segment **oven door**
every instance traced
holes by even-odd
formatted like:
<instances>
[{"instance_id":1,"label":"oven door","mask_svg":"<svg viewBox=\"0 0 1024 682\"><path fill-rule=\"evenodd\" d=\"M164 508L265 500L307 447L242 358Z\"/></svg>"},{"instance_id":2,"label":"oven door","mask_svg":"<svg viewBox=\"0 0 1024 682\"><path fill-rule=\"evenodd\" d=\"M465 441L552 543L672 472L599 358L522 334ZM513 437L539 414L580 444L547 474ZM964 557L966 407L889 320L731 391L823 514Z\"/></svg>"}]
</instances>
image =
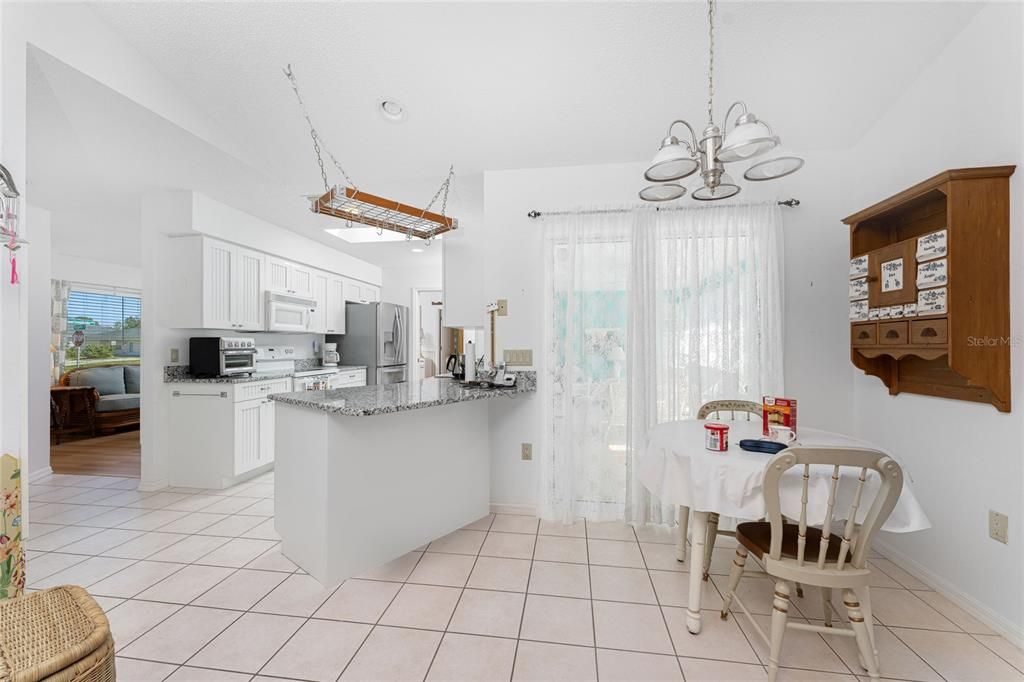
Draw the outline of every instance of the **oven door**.
<instances>
[{"instance_id":1,"label":"oven door","mask_svg":"<svg viewBox=\"0 0 1024 682\"><path fill-rule=\"evenodd\" d=\"M245 350L220 350L220 374L224 376L242 373L251 373L255 371L255 349L249 349Z\"/></svg>"}]
</instances>

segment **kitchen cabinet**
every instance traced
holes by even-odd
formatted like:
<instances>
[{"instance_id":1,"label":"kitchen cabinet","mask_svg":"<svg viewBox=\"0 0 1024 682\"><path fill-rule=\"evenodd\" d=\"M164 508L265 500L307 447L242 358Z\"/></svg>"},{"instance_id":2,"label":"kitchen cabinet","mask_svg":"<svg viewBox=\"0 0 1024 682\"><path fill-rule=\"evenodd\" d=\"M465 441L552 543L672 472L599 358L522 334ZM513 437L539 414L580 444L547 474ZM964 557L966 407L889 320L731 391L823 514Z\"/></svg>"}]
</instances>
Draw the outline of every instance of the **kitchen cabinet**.
<instances>
[{"instance_id":1,"label":"kitchen cabinet","mask_svg":"<svg viewBox=\"0 0 1024 682\"><path fill-rule=\"evenodd\" d=\"M175 327L255 331L264 329L264 308L262 300L264 285L264 254L210 238L170 240L170 257L182 262L182 266L178 269L175 289L177 294L166 308L170 326Z\"/></svg>"},{"instance_id":2,"label":"kitchen cabinet","mask_svg":"<svg viewBox=\"0 0 1024 682\"><path fill-rule=\"evenodd\" d=\"M325 314L325 333L334 334L344 334L346 327L346 317L345 310L348 282L345 278L337 276L329 276L327 283Z\"/></svg>"},{"instance_id":3,"label":"kitchen cabinet","mask_svg":"<svg viewBox=\"0 0 1024 682\"><path fill-rule=\"evenodd\" d=\"M346 291L345 293L346 299L352 302L365 303L378 302L380 299L380 288L366 283L349 280L346 283Z\"/></svg>"},{"instance_id":4,"label":"kitchen cabinet","mask_svg":"<svg viewBox=\"0 0 1024 682\"><path fill-rule=\"evenodd\" d=\"M259 399L240 402L234 405L234 442L233 475L238 476L273 462L274 458L274 419L273 402L268 399Z\"/></svg>"},{"instance_id":5,"label":"kitchen cabinet","mask_svg":"<svg viewBox=\"0 0 1024 682\"><path fill-rule=\"evenodd\" d=\"M292 391L293 379L286 377L280 379L234 383L199 383L191 382L169 383L165 385L170 394L168 402L169 448L175 455L169 463L169 485L215 489L222 489L269 469L275 458L275 418L274 403L267 397L272 394Z\"/></svg>"},{"instance_id":6,"label":"kitchen cabinet","mask_svg":"<svg viewBox=\"0 0 1024 682\"><path fill-rule=\"evenodd\" d=\"M268 255L266 262L268 284L267 288L302 296L312 296L313 290L314 269L273 257Z\"/></svg>"},{"instance_id":7,"label":"kitchen cabinet","mask_svg":"<svg viewBox=\"0 0 1024 682\"><path fill-rule=\"evenodd\" d=\"M311 320L310 331L314 333L328 333L328 314L329 309L328 292L330 276L327 272L314 271L312 277L312 297L316 302L316 310L311 316Z\"/></svg>"}]
</instances>

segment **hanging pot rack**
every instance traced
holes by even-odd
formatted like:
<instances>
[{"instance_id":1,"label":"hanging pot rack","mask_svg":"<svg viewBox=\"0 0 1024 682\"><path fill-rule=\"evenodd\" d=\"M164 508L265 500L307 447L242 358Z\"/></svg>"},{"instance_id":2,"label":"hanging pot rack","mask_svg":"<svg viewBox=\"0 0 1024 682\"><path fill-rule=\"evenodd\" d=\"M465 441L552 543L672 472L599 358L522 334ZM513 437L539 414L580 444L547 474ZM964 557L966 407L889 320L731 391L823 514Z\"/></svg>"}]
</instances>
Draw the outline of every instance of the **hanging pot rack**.
<instances>
[{"instance_id":1,"label":"hanging pot rack","mask_svg":"<svg viewBox=\"0 0 1024 682\"><path fill-rule=\"evenodd\" d=\"M384 229L402 234L409 240L415 237L430 243L435 237L458 228L458 219L445 215L449 191L454 174L454 166L450 167L446 178L425 208L416 207L360 190L329 149L313 123L300 93L295 75L290 64L283 70L290 83L308 125L324 186L324 194L308 196L312 212L343 220L349 229L356 223L376 228L380 236ZM324 152L347 183L331 185L328 179L323 156ZM440 197L441 201L440 214L430 210Z\"/></svg>"}]
</instances>

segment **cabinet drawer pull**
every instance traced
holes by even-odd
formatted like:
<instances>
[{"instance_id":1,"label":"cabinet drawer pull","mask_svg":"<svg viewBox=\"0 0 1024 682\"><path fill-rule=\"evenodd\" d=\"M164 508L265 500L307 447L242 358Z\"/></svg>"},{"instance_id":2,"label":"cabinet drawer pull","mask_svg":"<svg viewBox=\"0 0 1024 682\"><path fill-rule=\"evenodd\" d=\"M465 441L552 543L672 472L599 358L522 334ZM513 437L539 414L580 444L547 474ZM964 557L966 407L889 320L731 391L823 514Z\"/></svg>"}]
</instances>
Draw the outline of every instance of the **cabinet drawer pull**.
<instances>
[{"instance_id":1,"label":"cabinet drawer pull","mask_svg":"<svg viewBox=\"0 0 1024 682\"><path fill-rule=\"evenodd\" d=\"M897 338L900 336L899 332L893 329L889 329L886 334L886 338L892 339Z\"/></svg>"},{"instance_id":2,"label":"cabinet drawer pull","mask_svg":"<svg viewBox=\"0 0 1024 682\"><path fill-rule=\"evenodd\" d=\"M172 392L172 397L202 397L227 398L227 392L223 392L223 391L218 394L196 393L183 393L180 391L176 390Z\"/></svg>"},{"instance_id":3,"label":"cabinet drawer pull","mask_svg":"<svg viewBox=\"0 0 1024 682\"><path fill-rule=\"evenodd\" d=\"M938 337L938 332L932 327L925 327L921 332L921 337Z\"/></svg>"},{"instance_id":4,"label":"cabinet drawer pull","mask_svg":"<svg viewBox=\"0 0 1024 682\"><path fill-rule=\"evenodd\" d=\"M870 334L867 331L864 330L860 331L857 338L860 339L866 339L870 338Z\"/></svg>"}]
</instances>

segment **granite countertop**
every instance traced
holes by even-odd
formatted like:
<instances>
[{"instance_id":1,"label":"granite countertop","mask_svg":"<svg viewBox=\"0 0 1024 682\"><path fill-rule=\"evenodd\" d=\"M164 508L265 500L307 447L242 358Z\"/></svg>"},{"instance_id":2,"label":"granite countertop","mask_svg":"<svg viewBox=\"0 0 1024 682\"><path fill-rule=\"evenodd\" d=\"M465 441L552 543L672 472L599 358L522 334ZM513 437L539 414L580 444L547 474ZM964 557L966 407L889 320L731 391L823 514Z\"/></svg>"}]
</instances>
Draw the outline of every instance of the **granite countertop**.
<instances>
[{"instance_id":1,"label":"granite countertop","mask_svg":"<svg viewBox=\"0 0 1024 682\"><path fill-rule=\"evenodd\" d=\"M433 378L394 384L334 389L325 391L311 391L273 394L268 398L278 402L344 416L370 416L451 404L475 400L498 398L509 398L536 391L536 372L519 372L516 386L511 388L486 389L475 386L467 386L455 380L446 378Z\"/></svg>"},{"instance_id":2,"label":"granite countertop","mask_svg":"<svg viewBox=\"0 0 1024 682\"><path fill-rule=\"evenodd\" d=\"M319 366L312 366L300 367L293 371L255 373L251 375L244 374L231 376L201 377L190 375L188 366L165 366L164 371L164 383L174 383L235 384L294 377L298 372L305 372L316 369L330 369L340 371L366 369L366 366L356 366L340 365L336 367L326 368Z\"/></svg>"}]
</instances>

